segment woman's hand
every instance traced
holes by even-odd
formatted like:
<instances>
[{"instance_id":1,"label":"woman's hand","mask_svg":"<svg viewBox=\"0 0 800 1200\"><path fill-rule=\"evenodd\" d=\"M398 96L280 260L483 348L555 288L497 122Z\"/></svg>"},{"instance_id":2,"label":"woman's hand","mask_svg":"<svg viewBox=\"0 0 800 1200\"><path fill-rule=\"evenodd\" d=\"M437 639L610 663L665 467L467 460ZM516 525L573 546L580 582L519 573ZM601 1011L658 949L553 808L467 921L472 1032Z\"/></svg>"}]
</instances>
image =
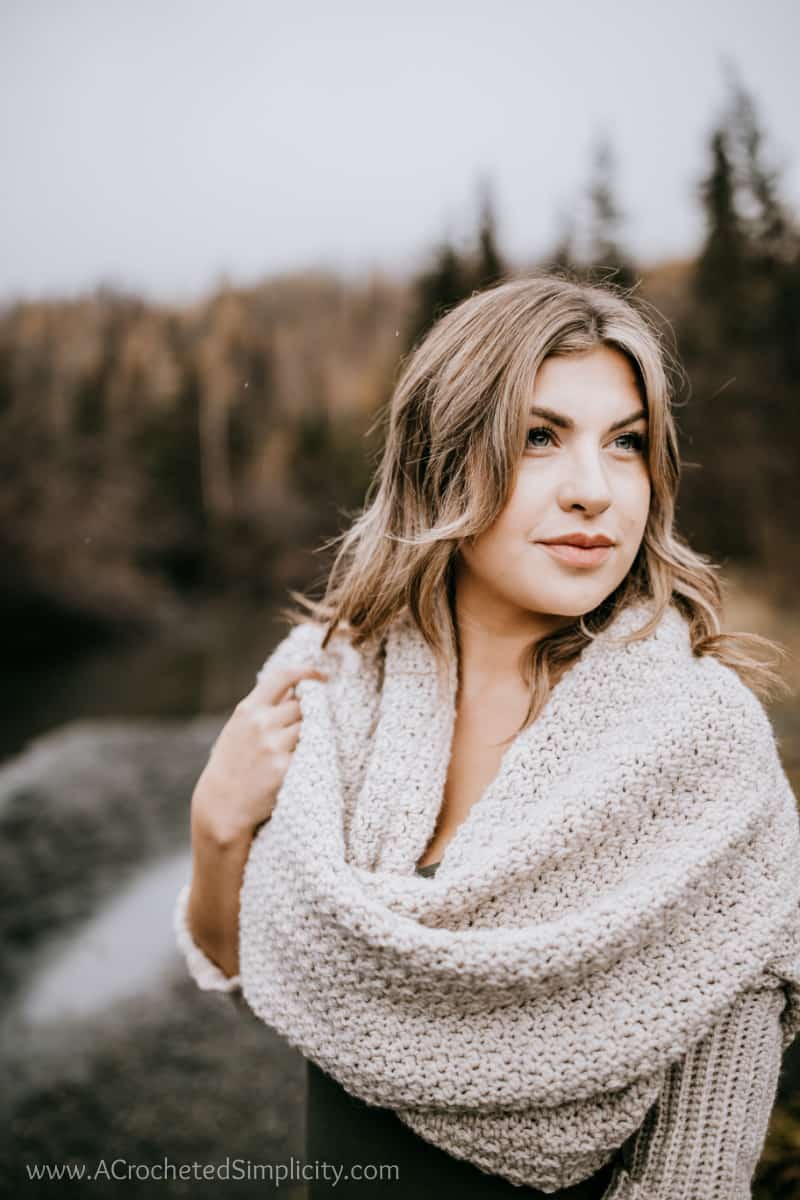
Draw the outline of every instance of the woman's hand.
<instances>
[{"instance_id":1,"label":"woman's hand","mask_svg":"<svg viewBox=\"0 0 800 1200\"><path fill-rule=\"evenodd\" d=\"M257 826L270 818L302 726L300 705L293 692L294 685L304 678L328 679L328 673L313 666L267 668L251 692L240 701L212 747L208 762L196 784L192 799L192 822L198 821L223 846L255 833Z\"/></svg>"}]
</instances>

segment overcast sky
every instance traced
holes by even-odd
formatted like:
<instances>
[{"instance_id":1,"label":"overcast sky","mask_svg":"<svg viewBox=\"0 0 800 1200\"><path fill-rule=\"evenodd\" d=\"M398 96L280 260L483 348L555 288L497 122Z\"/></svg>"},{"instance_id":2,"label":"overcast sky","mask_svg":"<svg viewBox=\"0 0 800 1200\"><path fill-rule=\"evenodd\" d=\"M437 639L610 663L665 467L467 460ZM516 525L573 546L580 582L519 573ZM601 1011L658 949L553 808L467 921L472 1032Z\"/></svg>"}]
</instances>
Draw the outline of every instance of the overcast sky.
<instances>
[{"instance_id":1,"label":"overcast sky","mask_svg":"<svg viewBox=\"0 0 800 1200\"><path fill-rule=\"evenodd\" d=\"M606 4L551 0L282 0L0 0L1 161L0 298L72 295L103 281L138 290L150 298L179 301L205 294L224 277L245 284L274 272L319 264L352 273L374 264L406 273L445 232L457 239L473 229L478 178L485 172L493 182L502 248L524 262L549 249L558 231L558 212L570 208L587 182L594 139L608 133L618 160L618 198L627 215L627 242L643 262L696 250L703 220L693 193L707 162L707 132L727 97L722 62L730 59L756 100L772 162L783 169L784 196L800 206L800 74L797 69L800 4L795 0L614 0Z\"/></svg>"}]
</instances>

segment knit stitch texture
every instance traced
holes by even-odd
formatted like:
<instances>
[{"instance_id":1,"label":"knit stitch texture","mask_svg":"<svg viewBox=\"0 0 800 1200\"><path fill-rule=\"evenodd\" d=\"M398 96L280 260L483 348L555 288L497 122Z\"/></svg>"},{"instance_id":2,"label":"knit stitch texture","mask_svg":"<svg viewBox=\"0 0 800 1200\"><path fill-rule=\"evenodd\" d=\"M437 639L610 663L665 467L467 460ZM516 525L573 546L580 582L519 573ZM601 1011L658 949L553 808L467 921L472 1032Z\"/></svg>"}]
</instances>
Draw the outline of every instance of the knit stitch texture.
<instances>
[{"instance_id":1,"label":"knit stitch texture","mask_svg":"<svg viewBox=\"0 0 800 1200\"><path fill-rule=\"evenodd\" d=\"M318 626L295 627L269 661L315 662L330 671L330 681L304 680L296 687L303 715L301 734L272 815L253 841L240 896L240 973L243 996L253 1011L358 1097L394 1109L422 1137L492 1173L551 1192L594 1173L654 1113L670 1072L681 1071L765 979L783 988L779 1045L784 1050L800 1028L800 820L765 711L735 673L711 657L693 657L685 618L671 606L650 636L625 648L613 640L645 623L651 608L642 601L621 613L556 684L540 717L508 746L497 774L446 847L435 877L423 879L414 870L433 833L442 799L455 718L455 672L440 680L432 653L407 613L397 618L382 645L356 650L342 633L322 652Z\"/></svg>"}]
</instances>

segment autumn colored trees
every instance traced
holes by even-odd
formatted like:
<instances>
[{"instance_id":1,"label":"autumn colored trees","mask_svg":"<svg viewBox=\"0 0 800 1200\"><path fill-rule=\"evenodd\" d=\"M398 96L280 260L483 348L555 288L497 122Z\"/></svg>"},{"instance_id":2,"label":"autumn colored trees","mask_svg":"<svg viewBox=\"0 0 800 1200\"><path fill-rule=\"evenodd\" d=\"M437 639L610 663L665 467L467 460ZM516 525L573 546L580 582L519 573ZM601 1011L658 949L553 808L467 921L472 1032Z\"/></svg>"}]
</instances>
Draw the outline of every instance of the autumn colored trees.
<instances>
[{"instance_id":1,"label":"autumn colored trees","mask_svg":"<svg viewBox=\"0 0 800 1200\"><path fill-rule=\"evenodd\" d=\"M257 598L322 574L325 564L311 552L319 540L337 532L359 506L379 453L375 417L389 398L400 360L438 317L470 292L532 265L556 267L586 278L609 278L660 307L687 375L675 395L685 465L679 505L680 528L705 552L762 566L778 596L791 594L799 517L795 481L800 476L797 391L800 374L800 231L768 152L754 102L734 76L729 77L727 103L709 131L707 164L696 197L705 215L705 237L694 259L639 267L625 246L623 213L616 197L611 141L597 141L586 196L584 227L565 213L557 244L528 263L512 263L502 249L489 181L481 184L475 234L465 249L444 238L415 277L401 281L374 274L353 284L313 271L275 278L249 289L228 287L186 309L159 308L107 288L74 302L10 304L0 315L0 537L7 615L42 602L96 622L174 620L184 603L233 588Z\"/></svg>"}]
</instances>

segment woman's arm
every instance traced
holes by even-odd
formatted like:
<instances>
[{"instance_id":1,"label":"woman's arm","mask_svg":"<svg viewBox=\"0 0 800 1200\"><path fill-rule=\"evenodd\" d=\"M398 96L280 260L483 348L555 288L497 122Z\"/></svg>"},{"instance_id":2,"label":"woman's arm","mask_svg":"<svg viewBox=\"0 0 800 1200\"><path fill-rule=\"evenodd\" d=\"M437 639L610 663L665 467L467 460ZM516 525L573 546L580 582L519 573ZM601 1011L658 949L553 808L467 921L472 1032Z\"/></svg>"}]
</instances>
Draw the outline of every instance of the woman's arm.
<instances>
[{"instance_id":1,"label":"woman's arm","mask_svg":"<svg viewBox=\"0 0 800 1200\"><path fill-rule=\"evenodd\" d=\"M188 930L195 944L230 979L238 976L239 898L246 864L255 831L248 827L241 830L217 831L196 799L193 803L191 823L192 855L192 877L186 904L186 919Z\"/></svg>"},{"instance_id":2,"label":"woman's arm","mask_svg":"<svg viewBox=\"0 0 800 1200\"><path fill-rule=\"evenodd\" d=\"M296 684L307 678L327 679L327 672L314 664L318 654L319 629L308 625L295 627L274 650L258 674L255 689L240 702L212 748L209 760L193 792L191 807L192 874L190 883L182 887L173 910L173 930L190 973L201 989L233 992L239 989L239 913L241 888L253 837L270 817L300 731L300 707L296 698L286 699Z\"/></svg>"},{"instance_id":3,"label":"woman's arm","mask_svg":"<svg viewBox=\"0 0 800 1200\"><path fill-rule=\"evenodd\" d=\"M241 984L239 974L229 976L203 951L194 939L192 931L189 925L187 913L190 889L188 881L181 889L176 900L173 912L173 927L178 947L183 956L190 975L200 990L239 993Z\"/></svg>"},{"instance_id":4,"label":"woman's arm","mask_svg":"<svg viewBox=\"0 0 800 1200\"><path fill-rule=\"evenodd\" d=\"M183 954L190 974L201 990L238 991L240 987L238 971L238 927L239 895L246 862L252 840L252 831L243 831L240 836L222 837L211 828L200 812L193 807L191 824L193 865L191 880L180 890L173 913L173 926L178 946Z\"/></svg>"},{"instance_id":5,"label":"woman's arm","mask_svg":"<svg viewBox=\"0 0 800 1200\"><path fill-rule=\"evenodd\" d=\"M781 1017L787 998L776 981L765 982L765 986L746 991L707 1036L667 1071L662 1092L639 1131L622 1149L626 1171L616 1178L603 1200L697 1200L718 1195L726 1200L750 1200L752 1179L762 1152L776 1095L783 1048Z\"/></svg>"}]
</instances>

